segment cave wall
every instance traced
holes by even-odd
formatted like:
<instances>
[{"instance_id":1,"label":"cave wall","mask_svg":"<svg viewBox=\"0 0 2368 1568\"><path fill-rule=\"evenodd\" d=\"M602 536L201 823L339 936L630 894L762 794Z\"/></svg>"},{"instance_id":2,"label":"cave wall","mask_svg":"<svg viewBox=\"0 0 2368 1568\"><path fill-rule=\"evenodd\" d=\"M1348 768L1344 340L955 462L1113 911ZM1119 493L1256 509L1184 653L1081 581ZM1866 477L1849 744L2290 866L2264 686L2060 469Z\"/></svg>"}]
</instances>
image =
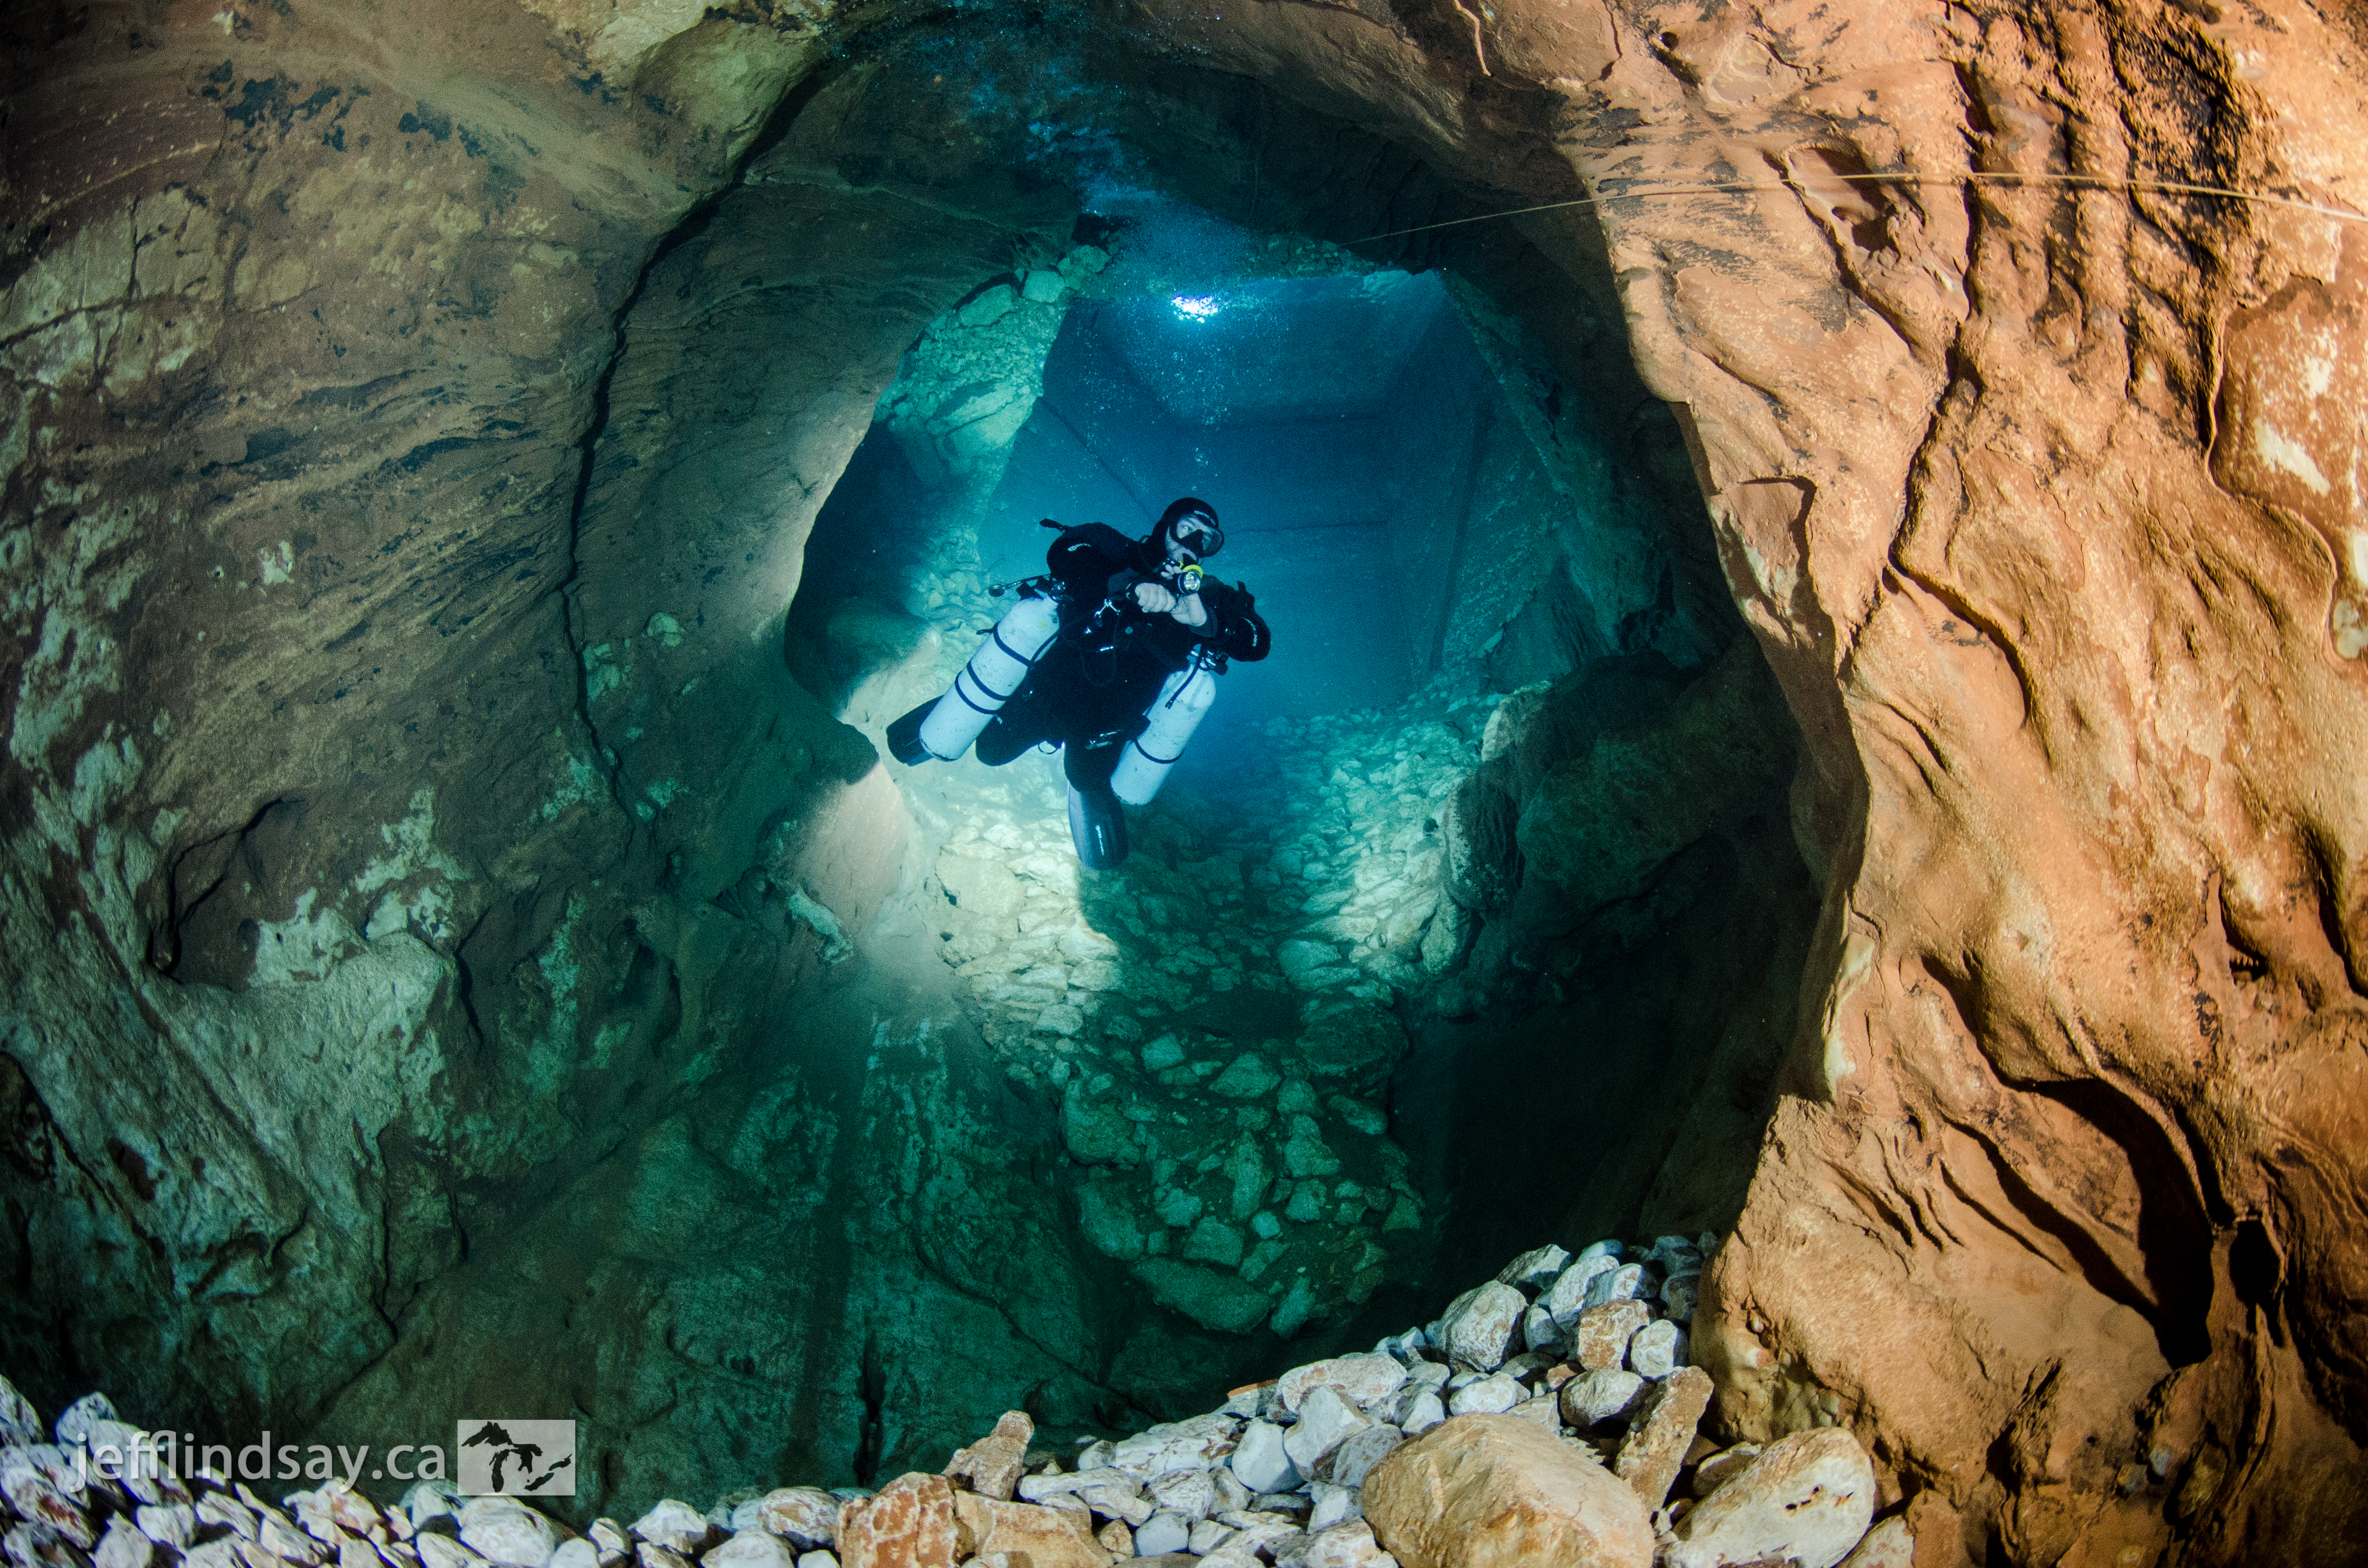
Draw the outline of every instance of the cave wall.
<instances>
[{"instance_id":1,"label":"cave wall","mask_svg":"<svg viewBox=\"0 0 2368 1568\"><path fill-rule=\"evenodd\" d=\"M1267 146L1268 166L1336 162L1290 187L1403 227L1463 211L1417 157L1497 193L1613 200L1513 221L1562 273L1529 322L1679 408L1727 578L1807 738L1793 824L1826 892L1774 1123L1698 1323L1733 1433L1848 1421L1937 1533L2030 1562L2181 1541L2192 1561L2342 1561L2361 1538L2357 1083L2363 1022L2360 503L2353 491L2362 240L2330 216L2180 194L1953 179L1967 172L2224 182L2342 206L2363 148L2356 24L2306 6L1535 4L1188 7L1146 0L1108 10L1109 38L1192 62L1204 104L1230 74L1376 132L1369 147ZM767 890L860 911L894 876L894 855L814 870L780 827L853 812L870 843L898 832L854 744L781 686L740 686L728 639L778 637L801 528L890 370L874 343L838 397L797 409L738 403L796 431L730 495L623 466L684 400L641 367L619 313L707 253L663 237L711 212L789 89L852 25L897 22L896 8L682 15L661 5L370 14L290 6L17 7L7 20L5 358L6 864L7 970L8 1345L45 1347L30 1392L53 1406L94 1367L150 1412L312 1410L388 1350L405 1308L528 1190L562 1191L605 1149L659 1136L723 950L757 943L790 991L826 971L827 935ZM708 673L734 701L777 701L778 731L721 736L639 721L635 694ZM681 577L674 546L701 516L776 540ZM630 1020L604 1072L551 1088L596 1014ZM597 484L652 515L578 540L578 492ZM746 916L679 901L755 872ZM753 300L797 282L794 252L756 268ZM1626 189L1743 181L1768 188L1623 197ZM646 602L612 586L656 558ZM1223 159L1178 179L1248 179ZM71 1258L70 1296L32 1286Z\"/></svg>"},{"instance_id":2,"label":"cave wall","mask_svg":"<svg viewBox=\"0 0 2368 1568\"><path fill-rule=\"evenodd\" d=\"M2233 184L2341 207L2362 131L2354 24L2305 6L1715 7L1672 5L1403 12L1397 35L1337 13L1257 6L1219 27L1152 5L1145 24L1237 68L1362 98L1418 141L1471 135L1423 84L1456 76L1464 111L1553 99L1556 145L1610 199L1598 210L1642 373L1684 416L1730 578L1810 740L1795 820L1830 881L1791 1067L1736 1243L1720 1255L1703 1310L1732 1430L1852 1422L1941 1537L2020 1561L2098 1560L2180 1541L2195 1561L2345 1561L2360 1533L2355 1267L2327 1228L2357 1205L2357 1158L2341 1151L2360 1047L2360 797L2348 771L2362 721L2351 502L2329 477L2353 460L2334 367L2353 352L2356 225L2303 210L2039 181L1959 185L1963 173ZM1617 199L1623 190L1741 181L1762 188Z\"/></svg>"},{"instance_id":3,"label":"cave wall","mask_svg":"<svg viewBox=\"0 0 2368 1568\"><path fill-rule=\"evenodd\" d=\"M10 944L6 1030L15 1070L6 1333L49 1404L104 1368L158 1413L307 1411L386 1349L405 1302L463 1250L467 1181L509 1179L572 1135L549 1096L505 1092L537 1074L530 1015L574 1011L567 992L624 987L644 949L612 900L569 952L570 899L635 862L636 848L584 726L562 591L572 575L571 503L609 341L581 329L620 306L652 243L716 182L815 42L769 31L729 62L742 87L675 115L627 103L580 57L572 80L539 18L415 10L394 33L365 34L347 13L28 6L10 13L7 187L7 899ZM651 79L692 64L702 40L678 40Z\"/></svg>"}]
</instances>

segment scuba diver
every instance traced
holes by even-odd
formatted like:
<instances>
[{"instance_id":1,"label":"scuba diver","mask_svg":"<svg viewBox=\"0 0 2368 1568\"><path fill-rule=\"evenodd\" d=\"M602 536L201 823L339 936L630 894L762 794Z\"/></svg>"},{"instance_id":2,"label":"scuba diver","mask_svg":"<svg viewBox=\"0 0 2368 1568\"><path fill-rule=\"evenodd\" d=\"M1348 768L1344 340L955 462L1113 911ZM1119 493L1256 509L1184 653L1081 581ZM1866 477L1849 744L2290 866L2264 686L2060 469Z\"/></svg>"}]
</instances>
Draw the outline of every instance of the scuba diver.
<instances>
[{"instance_id":1,"label":"scuba diver","mask_svg":"<svg viewBox=\"0 0 2368 1568\"><path fill-rule=\"evenodd\" d=\"M1214 698L1214 678L1233 660L1253 662L1268 656L1270 634L1245 585L1228 586L1203 573L1201 562L1222 548L1224 537L1212 506L1188 495L1168 506L1150 537L1137 541L1100 523L1068 528L1044 518L1061 535L1047 551L1048 574L1017 585L1022 596L945 694L902 715L886 731L891 755L910 767L935 757L951 761L974 744L978 760L998 767L1040 743L1064 748L1071 830L1081 862L1097 870L1115 867L1128 853L1121 803L1149 803Z\"/></svg>"}]
</instances>

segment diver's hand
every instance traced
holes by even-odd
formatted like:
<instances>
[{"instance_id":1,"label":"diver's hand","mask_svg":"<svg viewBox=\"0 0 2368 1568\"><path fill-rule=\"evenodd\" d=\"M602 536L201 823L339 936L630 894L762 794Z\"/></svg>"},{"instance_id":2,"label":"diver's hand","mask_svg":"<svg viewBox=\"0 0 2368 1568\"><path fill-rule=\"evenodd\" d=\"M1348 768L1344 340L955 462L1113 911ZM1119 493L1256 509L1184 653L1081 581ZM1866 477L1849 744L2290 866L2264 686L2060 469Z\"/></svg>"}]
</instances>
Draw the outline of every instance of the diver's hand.
<instances>
[{"instance_id":1,"label":"diver's hand","mask_svg":"<svg viewBox=\"0 0 2368 1568\"><path fill-rule=\"evenodd\" d=\"M1204 627L1209 621L1208 612L1198 594L1180 597L1166 585L1154 582L1137 584L1134 592L1139 608L1146 614L1169 614L1181 624L1195 628Z\"/></svg>"}]
</instances>

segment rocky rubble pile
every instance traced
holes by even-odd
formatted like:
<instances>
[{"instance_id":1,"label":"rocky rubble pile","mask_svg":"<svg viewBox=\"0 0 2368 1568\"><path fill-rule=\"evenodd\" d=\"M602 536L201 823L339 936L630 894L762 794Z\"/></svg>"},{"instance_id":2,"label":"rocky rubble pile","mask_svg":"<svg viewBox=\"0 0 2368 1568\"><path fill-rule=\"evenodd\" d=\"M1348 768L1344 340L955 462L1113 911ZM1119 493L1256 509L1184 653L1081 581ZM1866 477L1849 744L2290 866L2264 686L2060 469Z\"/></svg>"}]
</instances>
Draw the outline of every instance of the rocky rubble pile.
<instances>
[{"instance_id":1,"label":"rocky rubble pile","mask_svg":"<svg viewBox=\"0 0 2368 1568\"><path fill-rule=\"evenodd\" d=\"M1912 1543L1898 1518L1869 1529L1876 1487L1869 1458L1846 1430L1816 1428L1765 1446L1717 1444L1700 1430L1712 1382L1688 1361L1685 1328L1706 1244L1665 1236L1639 1248L1604 1240L1572 1256L1554 1245L1525 1254L1426 1325L1383 1341L1372 1352L1320 1360L1234 1392L1210 1414L1083 1445L1069 1461L1032 1447L1033 1422L1014 1411L936 1474L911 1472L875 1491L796 1487L734 1494L707 1511L663 1500L630 1526L600 1517L580 1536L512 1496L461 1497L447 1482L422 1482L385 1509L335 1479L270 1505L245 1484L107 1462L142 1440L95 1393L67 1410L45 1443L30 1406L0 1381L0 1557L17 1568L1107 1568L1122 1559L1179 1568L1472 1568L1483 1563L1551 1562L1580 1568L1706 1568L1766 1562L1811 1568L1907 1568Z\"/></svg>"}]
</instances>

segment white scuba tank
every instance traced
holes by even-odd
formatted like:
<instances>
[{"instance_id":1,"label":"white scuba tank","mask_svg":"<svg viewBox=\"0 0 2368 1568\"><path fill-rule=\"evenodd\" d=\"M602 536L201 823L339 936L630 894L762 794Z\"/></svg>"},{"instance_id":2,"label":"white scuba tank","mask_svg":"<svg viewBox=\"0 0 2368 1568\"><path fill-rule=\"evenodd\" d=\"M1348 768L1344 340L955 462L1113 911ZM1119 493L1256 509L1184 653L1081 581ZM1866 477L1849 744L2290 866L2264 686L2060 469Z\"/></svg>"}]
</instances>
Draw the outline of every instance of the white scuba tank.
<instances>
[{"instance_id":1,"label":"white scuba tank","mask_svg":"<svg viewBox=\"0 0 2368 1568\"><path fill-rule=\"evenodd\" d=\"M1033 664L1059 630L1059 608L1053 598L1031 596L1020 598L996 627L921 724L919 739L928 751L943 761L958 759L973 743L988 722L1025 681Z\"/></svg>"},{"instance_id":2,"label":"white scuba tank","mask_svg":"<svg viewBox=\"0 0 2368 1568\"><path fill-rule=\"evenodd\" d=\"M1141 734L1127 743L1110 778L1111 790L1119 800L1132 805L1146 805L1153 800L1215 699L1215 673L1197 662L1169 676L1149 710L1149 722Z\"/></svg>"}]
</instances>

